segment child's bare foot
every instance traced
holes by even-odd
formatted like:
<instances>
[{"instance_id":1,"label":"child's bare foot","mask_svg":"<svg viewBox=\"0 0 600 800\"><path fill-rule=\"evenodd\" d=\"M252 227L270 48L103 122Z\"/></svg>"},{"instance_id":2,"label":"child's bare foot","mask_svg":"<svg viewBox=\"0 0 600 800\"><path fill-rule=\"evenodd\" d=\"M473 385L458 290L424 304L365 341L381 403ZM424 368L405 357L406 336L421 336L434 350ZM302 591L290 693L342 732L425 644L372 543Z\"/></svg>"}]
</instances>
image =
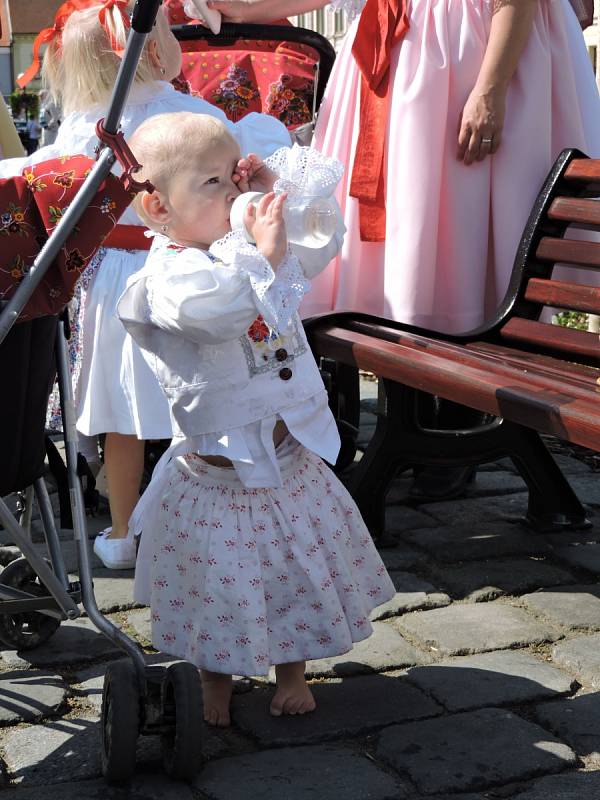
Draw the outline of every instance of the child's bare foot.
<instances>
[{"instance_id":1,"label":"child's bare foot","mask_svg":"<svg viewBox=\"0 0 600 800\"><path fill-rule=\"evenodd\" d=\"M203 693L204 720L210 725L216 727L228 727L231 723L229 710L232 692L232 676L200 669Z\"/></svg>"},{"instance_id":2,"label":"child's bare foot","mask_svg":"<svg viewBox=\"0 0 600 800\"><path fill-rule=\"evenodd\" d=\"M305 662L294 662L275 666L277 690L270 706L270 713L275 716L302 714L314 711L317 706L313 695L305 680Z\"/></svg>"}]
</instances>

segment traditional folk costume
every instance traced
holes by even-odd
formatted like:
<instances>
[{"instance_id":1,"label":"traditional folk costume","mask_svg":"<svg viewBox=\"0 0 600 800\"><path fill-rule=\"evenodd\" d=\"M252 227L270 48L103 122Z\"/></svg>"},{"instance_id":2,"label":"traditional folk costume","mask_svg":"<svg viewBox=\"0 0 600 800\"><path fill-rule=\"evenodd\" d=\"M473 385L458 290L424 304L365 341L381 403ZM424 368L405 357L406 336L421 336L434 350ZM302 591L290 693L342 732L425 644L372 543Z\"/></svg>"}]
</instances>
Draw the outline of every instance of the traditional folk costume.
<instances>
[{"instance_id":1,"label":"traditional folk costume","mask_svg":"<svg viewBox=\"0 0 600 800\"><path fill-rule=\"evenodd\" d=\"M529 38L509 87L501 146L495 155L467 166L456 158L460 114L476 80L486 51L495 0L336 0L332 4L355 17L332 73L317 123L315 147L349 166L337 193L348 231L341 254L317 280L302 309L303 316L334 309L354 309L449 332L465 331L479 324L497 307L507 288L517 246L535 198L553 162L564 147L576 147L593 157L600 157L600 100L578 20L568 0L539 1ZM591 4L586 0L572 0L585 11ZM387 18L387 29L379 23Z\"/></svg>"},{"instance_id":2,"label":"traditional folk costume","mask_svg":"<svg viewBox=\"0 0 600 800\"><path fill-rule=\"evenodd\" d=\"M136 569L134 598L152 608L152 642L157 648L214 671L249 675L266 674L270 665L342 654L371 633L369 611L392 597L395 591L353 500L322 460L335 463L340 441L321 378L296 311L309 284L296 256L290 252L275 274L267 260L237 231L212 245L209 252L178 246L157 234L145 267L131 277L118 307L119 316L134 339L144 349L169 400L175 436L131 518L130 533L142 534ZM278 419L284 420L290 433L276 449L272 432ZM221 455L232 461L233 469L208 465L200 456Z\"/></svg>"}]
</instances>

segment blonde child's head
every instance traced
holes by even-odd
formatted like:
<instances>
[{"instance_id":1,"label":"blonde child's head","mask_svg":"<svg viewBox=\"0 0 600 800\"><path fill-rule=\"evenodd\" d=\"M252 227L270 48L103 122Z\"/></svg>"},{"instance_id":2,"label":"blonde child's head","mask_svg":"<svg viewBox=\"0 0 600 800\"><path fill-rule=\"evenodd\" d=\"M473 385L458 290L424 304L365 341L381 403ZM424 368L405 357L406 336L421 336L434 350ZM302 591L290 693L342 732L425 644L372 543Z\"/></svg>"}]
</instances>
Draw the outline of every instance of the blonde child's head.
<instances>
[{"instance_id":1,"label":"blonde child's head","mask_svg":"<svg viewBox=\"0 0 600 800\"><path fill-rule=\"evenodd\" d=\"M152 193L143 191L135 197L134 206L139 216L150 229L167 234L177 243L205 248L230 230L229 216L233 200L241 193L233 179L240 156L239 146L224 123L211 116L186 112L178 112L157 115L146 120L138 127L128 142L142 169L134 176L138 181L149 180L155 188Z\"/></svg>"},{"instance_id":2,"label":"blonde child's head","mask_svg":"<svg viewBox=\"0 0 600 800\"><path fill-rule=\"evenodd\" d=\"M64 115L77 111L84 111L94 106L106 104L112 92L121 61L119 54L125 47L129 28L123 15L132 11L134 4L132 0L124 8L118 4L109 6L100 17L101 0L96 3L92 1L89 7L71 13L59 34L50 41L44 56L42 71L43 79L53 98L62 109ZM161 8L158 12L154 28L149 36L137 68L135 79L137 83L150 83L160 80L171 80L178 75L181 67L181 51Z\"/></svg>"}]
</instances>

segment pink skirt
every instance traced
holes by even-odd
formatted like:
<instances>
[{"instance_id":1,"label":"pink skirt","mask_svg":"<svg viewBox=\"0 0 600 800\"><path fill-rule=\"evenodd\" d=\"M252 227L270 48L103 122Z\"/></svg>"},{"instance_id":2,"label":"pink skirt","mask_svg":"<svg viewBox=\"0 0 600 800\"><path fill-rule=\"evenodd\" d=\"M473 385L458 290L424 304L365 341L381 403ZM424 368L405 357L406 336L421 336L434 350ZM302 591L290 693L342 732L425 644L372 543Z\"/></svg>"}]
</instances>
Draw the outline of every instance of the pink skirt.
<instances>
[{"instance_id":1,"label":"pink skirt","mask_svg":"<svg viewBox=\"0 0 600 800\"><path fill-rule=\"evenodd\" d=\"M267 674L270 665L328 657L344 653L373 632L368 617L373 608L390 599L396 592L356 507L349 494L323 462L300 445L288 440L277 450L284 486L272 489L246 489L233 470L210 466L193 454L171 460L164 474L165 489L158 509L147 509L136 569L135 599L151 605L152 641L157 649L187 660L207 670L252 676Z\"/></svg>"},{"instance_id":2,"label":"pink skirt","mask_svg":"<svg viewBox=\"0 0 600 800\"><path fill-rule=\"evenodd\" d=\"M536 195L561 149L574 146L594 157L600 156L600 100L581 30L568 0L540 1L529 40L508 92L502 144L495 156L466 167L456 159L459 117L478 76L489 34L494 0L413 0L410 7L410 32L392 54L391 105L388 132L386 192L387 230L385 243L360 242L356 201L347 194L359 121L359 74L351 54L356 22L347 35L328 86L317 125L315 146L348 166L338 196L348 230L342 252L316 280L302 307L303 317L335 309L353 309L449 332L462 332L478 325L497 307L507 289L517 247Z\"/></svg>"}]
</instances>

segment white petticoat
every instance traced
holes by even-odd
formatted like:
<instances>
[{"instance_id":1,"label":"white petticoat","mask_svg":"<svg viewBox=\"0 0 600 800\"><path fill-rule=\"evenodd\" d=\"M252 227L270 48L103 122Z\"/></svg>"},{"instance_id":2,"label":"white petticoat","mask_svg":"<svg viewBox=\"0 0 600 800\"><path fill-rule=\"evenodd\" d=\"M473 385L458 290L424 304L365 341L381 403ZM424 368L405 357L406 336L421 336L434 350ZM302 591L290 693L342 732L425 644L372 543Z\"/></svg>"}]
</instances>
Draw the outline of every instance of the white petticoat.
<instances>
[{"instance_id":1,"label":"white petticoat","mask_svg":"<svg viewBox=\"0 0 600 800\"><path fill-rule=\"evenodd\" d=\"M140 348L127 333L116 313L117 302L124 290L128 278L142 268L148 255L147 251L132 251L117 249L108 249L98 270L93 277L87 292L84 311L85 322L82 337L81 371L77 387L77 428L82 434L91 435L109 432L137 435L140 439L172 438L172 429L168 402L153 372L146 362Z\"/></svg>"},{"instance_id":2,"label":"white petticoat","mask_svg":"<svg viewBox=\"0 0 600 800\"><path fill-rule=\"evenodd\" d=\"M246 489L232 469L212 467L193 454L172 460L166 490L159 508L148 509L137 562L134 595L137 601L152 605L152 642L156 648L212 671L249 675L266 674L270 665L340 655L371 634L370 610L393 597L395 589L350 495L321 460L289 437L278 450L283 487L271 489Z\"/></svg>"}]
</instances>

